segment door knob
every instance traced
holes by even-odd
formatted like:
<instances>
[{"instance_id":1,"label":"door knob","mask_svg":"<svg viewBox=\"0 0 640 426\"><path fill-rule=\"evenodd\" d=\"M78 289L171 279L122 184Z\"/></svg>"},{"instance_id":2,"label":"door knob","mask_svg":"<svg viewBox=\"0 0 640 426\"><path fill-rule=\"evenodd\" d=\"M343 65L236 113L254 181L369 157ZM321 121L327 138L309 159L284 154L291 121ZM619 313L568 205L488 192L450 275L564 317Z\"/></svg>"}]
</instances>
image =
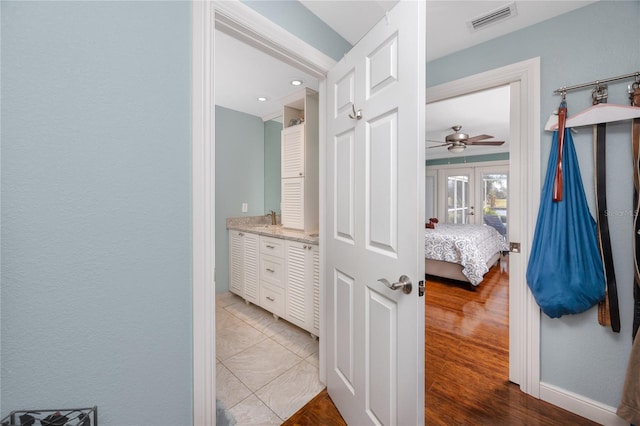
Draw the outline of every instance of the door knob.
<instances>
[{"instance_id":1,"label":"door knob","mask_svg":"<svg viewBox=\"0 0 640 426\"><path fill-rule=\"evenodd\" d=\"M408 276L403 275L399 278L399 282L391 284L388 280L383 278L377 280L384 284L392 290L396 290L402 287L402 291L406 294L410 294L412 290L412 284Z\"/></svg>"}]
</instances>

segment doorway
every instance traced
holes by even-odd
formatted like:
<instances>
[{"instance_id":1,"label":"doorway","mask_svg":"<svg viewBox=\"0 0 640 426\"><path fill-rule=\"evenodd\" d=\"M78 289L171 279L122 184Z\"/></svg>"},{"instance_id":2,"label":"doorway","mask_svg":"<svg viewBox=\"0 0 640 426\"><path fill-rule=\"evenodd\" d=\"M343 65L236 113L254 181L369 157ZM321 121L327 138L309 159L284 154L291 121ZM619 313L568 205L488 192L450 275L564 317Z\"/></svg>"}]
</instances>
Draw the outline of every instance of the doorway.
<instances>
[{"instance_id":1,"label":"doorway","mask_svg":"<svg viewBox=\"0 0 640 426\"><path fill-rule=\"evenodd\" d=\"M510 91L509 114L510 118L508 140L514 142L509 150L509 181L510 194L519 194L519 201L509 199L509 241L520 243L520 251L509 255L509 361L509 380L514 383L518 383L521 390L535 397L539 397L540 377L539 354L539 335L540 319L539 310L526 285L526 265L532 240L537 212L537 202L540 189L540 160L539 139L540 135L539 94L540 68L539 57L488 71L458 80L427 88L427 105L436 102L507 85ZM461 123L449 123L453 126Z\"/></svg>"},{"instance_id":2,"label":"doorway","mask_svg":"<svg viewBox=\"0 0 640 426\"><path fill-rule=\"evenodd\" d=\"M281 212L281 175L280 134L283 127L283 98L308 88L317 92L318 82L316 78L217 29L214 33L214 84L216 92L215 198L216 282L216 397L217 409L240 424L256 422L266 425L279 425L324 388L319 378L319 343L305 331L284 319L285 303L282 299L282 313L275 306L270 312L262 308L267 298L279 297L285 284L283 279L265 276L263 262L273 262L267 271L275 270L284 277L285 240L275 239L264 232L226 231L228 220L243 220L270 225L272 220L265 215L273 210L279 219ZM268 284L274 286L273 295L266 295ZM283 250L264 253L275 246ZM307 116L306 123L313 121Z\"/></svg>"},{"instance_id":3,"label":"doorway","mask_svg":"<svg viewBox=\"0 0 640 426\"><path fill-rule=\"evenodd\" d=\"M502 253L506 249L509 203L521 203L517 194L508 194L511 107L510 85L501 86L427 104L426 176L438 176L432 197L427 203L432 203L440 224L451 224L473 235L478 225L490 226L491 231L483 227L488 236L502 240ZM486 256L487 261L492 257L490 268L478 286L460 284L435 276L426 276L426 290L425 339L432 343L424 352L432 361L426 368L426 405L433 405L438 399L438 395L456 382L447 376L449 371L458 371L459 375L464 375L467 352L475 353L479 360L477 368L481 368L483 354L493 360L493 370L484 371L476 387L481 395L490 391L493 385L489 378L505 381L509 380L509 285L508 256L482 252L482 246L467 251L467 246L478 241L466 236L454 245L460 249L460 260L467 265L471 256ZM459 137L492 142L485 145L459 145L448 141ZM436 422L438 413L425 408L427 418ZM439 346L449 347L443 354L433 348ZM457 259L456 253L450 253L447 258ZM484 240L478 244L486 245Z\"/></svg>"}]
</instances>

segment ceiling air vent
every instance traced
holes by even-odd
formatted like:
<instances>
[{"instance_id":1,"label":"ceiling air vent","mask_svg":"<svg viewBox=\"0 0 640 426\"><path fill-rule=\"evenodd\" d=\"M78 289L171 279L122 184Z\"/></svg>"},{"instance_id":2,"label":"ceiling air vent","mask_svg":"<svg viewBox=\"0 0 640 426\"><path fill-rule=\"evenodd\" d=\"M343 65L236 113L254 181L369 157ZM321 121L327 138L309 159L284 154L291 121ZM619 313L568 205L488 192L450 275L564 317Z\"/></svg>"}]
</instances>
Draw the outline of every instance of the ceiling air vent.
<instances>
[{"instance_id":1,"label":"ceiling air vent","mask_svg":"<svg viewBox=\"0 0 640 426\"><path fill-rule=\"evenodd\" d=\"M490 25L503 20L517 15L515 4L515 1L504 6L489 12L472 20L467 22L467 25L472 32L477 31Z\"/></svg>"}]
</instances>

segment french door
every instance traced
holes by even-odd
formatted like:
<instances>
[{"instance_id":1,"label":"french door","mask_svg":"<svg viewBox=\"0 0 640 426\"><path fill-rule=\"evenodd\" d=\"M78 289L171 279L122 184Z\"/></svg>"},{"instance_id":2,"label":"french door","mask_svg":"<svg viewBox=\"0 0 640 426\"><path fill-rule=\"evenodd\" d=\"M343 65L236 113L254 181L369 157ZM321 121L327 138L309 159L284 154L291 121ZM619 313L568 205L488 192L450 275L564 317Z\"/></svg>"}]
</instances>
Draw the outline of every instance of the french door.
<instances>
[{"instance_id":1,"label":"french door","mask_svg":"<svg viewBox=\"0 0 640 426\"><path fill-rule=\"evenodd\" d=\"M445 186L443 205L445 210L444 219L444 223L461 224L470 224L475 223L475 210L476 202L475 197L474 174L473 168L463 168L459 169L448 169L444 171L444 175L443 182Z\"/></svg>"}]
</instances>

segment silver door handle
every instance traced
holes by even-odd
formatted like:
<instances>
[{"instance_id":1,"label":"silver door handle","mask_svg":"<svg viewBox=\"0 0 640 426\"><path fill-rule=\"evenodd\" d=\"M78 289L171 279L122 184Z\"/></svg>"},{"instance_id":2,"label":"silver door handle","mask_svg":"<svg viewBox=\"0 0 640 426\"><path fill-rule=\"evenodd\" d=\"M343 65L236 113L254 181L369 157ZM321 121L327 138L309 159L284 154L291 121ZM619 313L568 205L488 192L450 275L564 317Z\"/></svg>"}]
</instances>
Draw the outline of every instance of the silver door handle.
<instances>
[{"instance_id":1,"label":"silver door handle","mask_svg":"<svg viewBox=\"0 0 640 426\"><path fill-rule=\"evenodd\" d=\"M377 280L384 284L392 290L396 290L401 288L405 294L410 294L412 290L412 284L408 276L403 275L399 278L399 282L391 284L388 280L383 278Z\"/></svg>"}]
</instances>

